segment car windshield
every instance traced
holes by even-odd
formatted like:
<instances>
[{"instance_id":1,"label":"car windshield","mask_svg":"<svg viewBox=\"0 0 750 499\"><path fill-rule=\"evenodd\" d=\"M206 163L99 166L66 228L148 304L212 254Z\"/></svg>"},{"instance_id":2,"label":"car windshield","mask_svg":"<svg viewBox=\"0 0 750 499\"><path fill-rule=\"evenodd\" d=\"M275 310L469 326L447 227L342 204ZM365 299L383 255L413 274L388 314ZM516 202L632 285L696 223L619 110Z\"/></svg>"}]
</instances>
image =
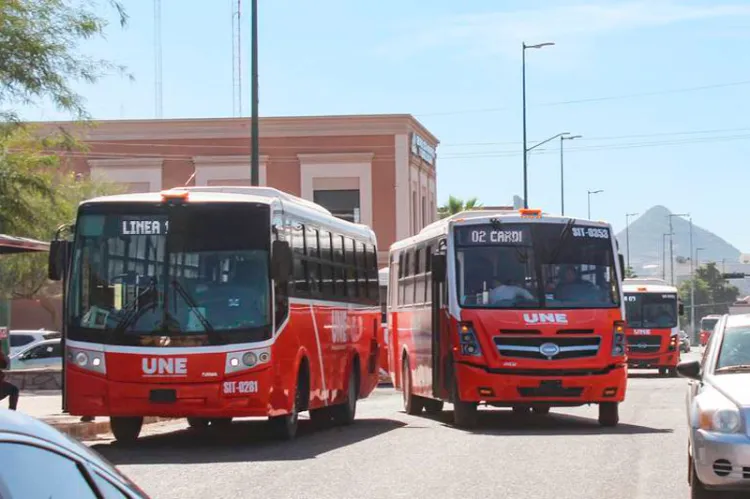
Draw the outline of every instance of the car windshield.
<instances>
[{"instance_id":1,"label":"car windshield","mask_svg":"<svg viewBox=\"0 0 750 499\"><path fill-rule=\"evenodd\" d=\"M624 297L626 308L626 319L629 327L638 328L672 328L677 326L677 295L674 293L625 293Z\"/></svg>"},{"instance_id":2,"label":"car windshield","mask_svg":"<svg viewBox=\"0 0 750 499\"><path fill-rule=\"evenodd\" d=\"M608 228L572 223L501 223L495 220L494 224L461 226L455 228L457 282L460 304L464 307L499 308L610 308L619 306L619 294L611 236Z\"/></svg>"},{"instance_id":3,"label":"car windshield","mask_svg":"<svg viewBox=\"0 0 750 499\"><path fill-rule=\"evenodd\" d=\"M705 319L702 319L700 324L701 330L706 331L712 331L717 323L719 319L709 319L703 318Z\"/></svg>"},{"instance_id":4,"label":"car windshield","mask_svg":"<svg viewBox=\"0 0 750 499\"><path fill-rule=\"evenodd\" d=\"M204 335L207 342L229 341L222 334L234 332L246 332L245 340L264 339L270 331L269 216L267 206L223 203L149 207L129 205L125 206L92 205L80 215L77 223L68 306L68 317L71 336L81 335L80 341L96 335L97 340L130 343L127 337L162 336L193 337Z\"/></svg>"},{"instance_id":5,"label":"car windshield","mask_svg":"<svg viewBox=\"0 0 750 499\"><path fill-rule=\"evenodd\" d=\"M722 343L715 367L717 371L721 369L730 370L734 367L744 366L745 367L750 366L750 326L727 328L724 334Z\"/></svg>"}]
</instances>

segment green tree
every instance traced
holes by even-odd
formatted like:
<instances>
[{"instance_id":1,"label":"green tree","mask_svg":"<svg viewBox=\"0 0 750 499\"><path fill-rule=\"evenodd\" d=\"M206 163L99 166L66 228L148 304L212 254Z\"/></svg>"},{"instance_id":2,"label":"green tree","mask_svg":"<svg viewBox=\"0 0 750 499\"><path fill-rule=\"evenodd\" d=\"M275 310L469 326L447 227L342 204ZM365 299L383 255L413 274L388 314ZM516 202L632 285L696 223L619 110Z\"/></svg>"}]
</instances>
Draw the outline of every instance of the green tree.
<instances>
[{"instance_id":1,"label":"green tree","mask_svg":"<svg viewBox=\"0 0 750 499\"><path fill-rule=\"evenodd\" d=\"M697 320L706 315L715 314L724 314L728 313L730 305L737 301L740 293L738 288L728 283L722 276L721 270L717 268L716 263L712 262L696 269L695 275L695 316ZM681 284L679 291L681 299L686 305L686 312L682 319L683 324L690 324L690 306L694 305L690 302L692 281L688 279Z\"/></svg>"},{"instance_id":2,"label":"green tree","mask_svg":"<svg viewBox=\"0 0 750 499\"><path fill-rule=\"evenodd\" d=\"M625 278L636 278L638 277L634 270L633 270L632 266L630 266L625 269Z\"/></svg>"},{"instance_id":3,"label":"green tree","mask_svg":"<svg viewBox=\"0 0 750 499\"><path fill-rule=\"evenodd\" d=\"M46 101L54 103L57 108L70 113L80 120L88 118L82 96L73 89L72 85L79 82L94 83L102 77L115 71L124 73L124 68L103 60L90 57L81 53L79 49L80 42L96 37L103 37L108 21L98 13L103 3L115 9L121 26L126 26L127 15L118 0L2 0L0 6L0 119L13 122L19 121L19 115L11 107L21 104L33 104Z\"/></svg>"},{"instance_id":4,"label":"green tree","mask_svg":"<svg viewBox=\"0 0 750 499\"><path fill-rule=\"evenodd\" d=\"M478 202L478 198L474 197L470 198L465 201L459 198L453 196L449 196L448 202L439 208L438 213L441 218L445 218L461 212L481 207L483 205Z\"/></svg>"}]
</instances>

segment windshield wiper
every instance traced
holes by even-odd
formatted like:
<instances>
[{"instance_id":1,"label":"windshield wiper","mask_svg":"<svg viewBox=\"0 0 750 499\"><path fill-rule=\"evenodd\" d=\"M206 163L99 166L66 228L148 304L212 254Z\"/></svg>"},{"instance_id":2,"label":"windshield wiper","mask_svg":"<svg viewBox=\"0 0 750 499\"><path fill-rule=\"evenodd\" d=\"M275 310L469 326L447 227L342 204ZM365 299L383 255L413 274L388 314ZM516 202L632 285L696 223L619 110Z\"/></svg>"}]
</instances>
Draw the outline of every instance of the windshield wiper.
<instances>
[{"instance_id":1,"label":"windshield wiper","mask_svg":"<svg viewBox=\"0 0 750 499\"><path fill-rule=\"evenodd\" d=\"M175 278L171 283L174 288L191 308L192 311L200 322L206 332L211 333L215 333L215 329L207 319L200 311L196 302L178 281Z\"/></svg>"},{"instance_id":2,"label":"windshield wiper","mask_svg":"<svg viewBox=\"0 0 750 499\"><path fill-rule=\"evenodd\" d=\"M553 265L562 250L563 245L567 240L572 229L576 222L577 219L571 218L566 224L561 233L557 241L554 250L548 261Z\"/></svg>"},{"instance_id":3,"label":"windshield wiper","mask_svg":"<svg viewBox=\"0 0 750 499\"><path fill-rule=\"evenodd\" d=\"M114 329L115 333L120 334L124 333L127 327L130 325L140 317L141 313L155 306L154 302L152 301L143 307L137 307L140 300L150 292L156 290L156 279L152 278L148 286L136 296L124 313L123 317L119 320Z\"/></svg>"},{"instance_id":4,"label":"windshield wiper","mask_svg":"<svg viewBox=\"0 0 750 499\"><path fill-rule=\"evenodd\" d=\"M750 372L750 364L741 364L743 365L726 366L715 370L715 373L725 373L746 372Z\"/></svg>"}]
</instances>

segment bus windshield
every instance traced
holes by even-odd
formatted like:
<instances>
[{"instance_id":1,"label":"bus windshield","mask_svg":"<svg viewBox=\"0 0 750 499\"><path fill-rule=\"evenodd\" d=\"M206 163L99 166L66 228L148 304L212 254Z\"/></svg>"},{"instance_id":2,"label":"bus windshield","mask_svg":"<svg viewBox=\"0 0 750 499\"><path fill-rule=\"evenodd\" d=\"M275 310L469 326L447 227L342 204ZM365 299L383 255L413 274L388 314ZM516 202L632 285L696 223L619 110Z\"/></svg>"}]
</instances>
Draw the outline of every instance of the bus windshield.
<instances>
[{"instance_id":1,"label":"bus windshield","mask_svg":"<svg viewBox=\"0 0 750 499\"><path fill-rule=\"evenodd\" d=\"M269 212L267 206L242 203L159 205L105 203L83 206L77 222L67 304L68 336L77 340L121 344L149 344L143 337L174 337L173 346L178 346L180 338L191 337L191 344L214 344L267 339L271 332L271 317L269 259Z\"/></svg>"},{"instance_id":2,"label":"bus windshield","mask_svg":"<svg viewBox=\"0 0 750 499\"><path fill-rule=\"evenodd\" d=\"M494 224L461 226L455 228L456 260L456 271L459 300L461 307L486 308L546 308L551 309L614 308L619 306L619 287L616 274L615 259L609 228L579 224L572 221L567 224L553 223L501 223L496 220Z\"/></svg>"},{"instance_id":3,"label":"bus windshield","mask_svg":"<svg viewBox=\"0 0 750 499\"><path fill-rule=\"evenodd\" d=\"M673 293L625 293L626 316L628 326L632 328L672 328L677 326L677 295Z\"/></svg>"}]
</instances>

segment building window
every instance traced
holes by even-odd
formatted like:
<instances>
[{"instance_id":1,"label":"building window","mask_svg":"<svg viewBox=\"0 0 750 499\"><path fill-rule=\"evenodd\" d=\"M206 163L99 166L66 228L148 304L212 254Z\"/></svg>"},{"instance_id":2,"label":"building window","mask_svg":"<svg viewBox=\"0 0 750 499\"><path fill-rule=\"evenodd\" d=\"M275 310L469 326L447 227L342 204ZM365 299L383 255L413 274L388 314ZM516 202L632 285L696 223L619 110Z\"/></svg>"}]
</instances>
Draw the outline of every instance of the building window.
<instances>
[{"instance_id":1,"label":"building window","mask_svg":"<svg viewBox=\"0 0 750 499\"><path fill-rule=\"evenodd\" d=\"M423 195L421 198L421 209L422 225L425 226L429 223L429 221L427 217L426 206L426 197Z\"/></svg>"},{"instance_id":2,"label":"building window","mask_svg":"<svg viewBox=\"0 0 750 499\"><path fill-rule=\"evenodd\" d=\"M357 188L353 190L315 190L313 193L313 201L329 210L336 217L352 222L360 223L360 192Z\"/></svg>"}]
</instances>

